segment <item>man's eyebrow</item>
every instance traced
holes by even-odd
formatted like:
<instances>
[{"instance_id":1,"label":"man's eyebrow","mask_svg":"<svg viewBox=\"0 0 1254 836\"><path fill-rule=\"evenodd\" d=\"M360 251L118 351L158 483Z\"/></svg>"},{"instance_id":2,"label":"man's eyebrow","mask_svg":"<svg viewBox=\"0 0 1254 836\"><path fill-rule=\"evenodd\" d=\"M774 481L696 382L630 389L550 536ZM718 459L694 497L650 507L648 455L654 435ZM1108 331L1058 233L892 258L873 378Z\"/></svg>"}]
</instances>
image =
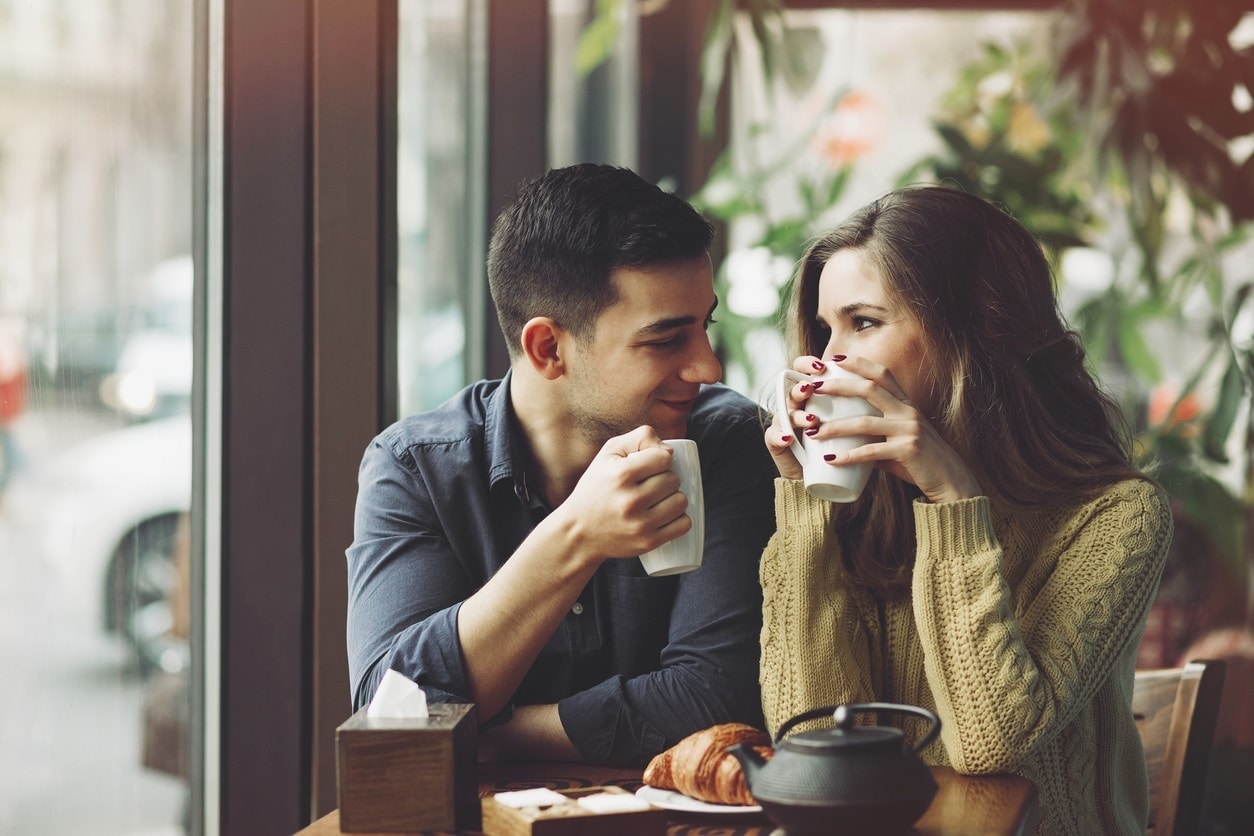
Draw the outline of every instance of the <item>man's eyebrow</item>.
<instances>
[{"instance_id":1,"label":"man's eyebrow","mask_svg":"<svg viewBox=\"0 0 1254 836\"><path fill-rule=\"evenodd\" d=\"M696 317L690 316L685 316L665 318L644 325L635 332L636 337L646 337L692 325L697 322ZM716 298L705 319L711 317L719 303Z\"/></svg>"}]
</instances>

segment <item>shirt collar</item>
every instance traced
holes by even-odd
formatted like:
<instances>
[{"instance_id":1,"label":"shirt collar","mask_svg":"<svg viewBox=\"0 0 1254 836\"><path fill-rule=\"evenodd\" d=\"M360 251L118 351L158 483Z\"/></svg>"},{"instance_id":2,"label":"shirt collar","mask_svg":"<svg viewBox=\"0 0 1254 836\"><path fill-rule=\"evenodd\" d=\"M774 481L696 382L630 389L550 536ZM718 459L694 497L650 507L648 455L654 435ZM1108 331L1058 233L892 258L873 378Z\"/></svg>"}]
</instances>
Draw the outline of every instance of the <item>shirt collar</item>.
<instances>
[{"instance_id":1,"label":"shirt collar","mask_svg":"<svg viewBox=\"0 0 1254 836\"><path fill-rule=\"evenodd\" d=\"M495 491L503 483L526 503L530 502L526 481L525 459L521 449L521 428L514 413L510 393L512 370L506 372L499 385L486 398L484 417L484 433L485 455L491 489Z\"/></svg>"}]
</instances>

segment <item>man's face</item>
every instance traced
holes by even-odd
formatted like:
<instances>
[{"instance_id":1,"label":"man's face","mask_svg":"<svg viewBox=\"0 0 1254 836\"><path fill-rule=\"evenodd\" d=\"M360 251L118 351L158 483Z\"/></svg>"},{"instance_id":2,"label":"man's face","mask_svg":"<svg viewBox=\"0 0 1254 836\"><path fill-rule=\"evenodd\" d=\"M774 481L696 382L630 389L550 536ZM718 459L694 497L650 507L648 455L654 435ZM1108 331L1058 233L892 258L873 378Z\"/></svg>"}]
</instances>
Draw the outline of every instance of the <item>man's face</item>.
<instances>
[{"instance_id":1,"label":"man's face","mask_svg":"<svg viewBox=\"0 0 1254 836\"><path fill-rule=\"evenodd\" d=\"M619 299L598 317L592 337L581 342L572 338L573 350L569 353L567 398L577 432L596 444L647 423L663 438L684 438L686 421L701 384L718 382L723 371L713 353L706 333L716 304L710 260L703 256L644 268L619 268L612 273Z\"/></svg>"}]
</instances>

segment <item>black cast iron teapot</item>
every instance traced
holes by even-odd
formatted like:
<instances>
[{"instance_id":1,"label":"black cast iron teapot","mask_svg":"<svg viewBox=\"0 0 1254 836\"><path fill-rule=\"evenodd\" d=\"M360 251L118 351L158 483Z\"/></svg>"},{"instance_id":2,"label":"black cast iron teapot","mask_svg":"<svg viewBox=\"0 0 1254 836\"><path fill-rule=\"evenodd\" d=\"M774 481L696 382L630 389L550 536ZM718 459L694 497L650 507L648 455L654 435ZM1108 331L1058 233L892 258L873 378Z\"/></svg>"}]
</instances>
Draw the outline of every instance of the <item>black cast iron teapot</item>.
<instances>
[{"instance_id":1,"label":"black cast iron teapot","mask_svg":"<svg viewBox=\"0 0 1254 836\"><path fill-rule=\"evenodd\" d=\"M750 791L769 817L789 834L822 833L890 833L906 829L921 817L937 791L936 781L917 753L935 740L940 730L940 717L924 708L886 703L864 703L821 708L802 713L783 724L776 735L774 757L768 762L748 744L738 744L727 749L741 764ZM909 714L928 720L932 724L916 748L910 748L900 729L884 726L854 726L854 715L862 712ZM837 727L803 732L785 740L786 733L801 722L832 716Z\"/></svg>"}]
</instances>

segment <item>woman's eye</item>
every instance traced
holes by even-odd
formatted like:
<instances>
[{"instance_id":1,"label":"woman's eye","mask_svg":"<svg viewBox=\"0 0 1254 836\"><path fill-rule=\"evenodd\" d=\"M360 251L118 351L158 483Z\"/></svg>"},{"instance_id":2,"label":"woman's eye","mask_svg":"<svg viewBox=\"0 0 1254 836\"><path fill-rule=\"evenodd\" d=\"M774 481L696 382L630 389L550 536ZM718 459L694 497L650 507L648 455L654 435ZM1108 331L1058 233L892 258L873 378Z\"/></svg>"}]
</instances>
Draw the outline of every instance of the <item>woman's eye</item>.
<instances>
[{"instance_id":1,"label":"woman's eye","mask_svg":"<svg viewBox=\"0 0 1254 836\"><path fill-rule=\"evenodd\" d=\"M853 320L854 331L861 331L878 324L876 320L863 317L858 317Z\"/></svg>"}]
</instances>

